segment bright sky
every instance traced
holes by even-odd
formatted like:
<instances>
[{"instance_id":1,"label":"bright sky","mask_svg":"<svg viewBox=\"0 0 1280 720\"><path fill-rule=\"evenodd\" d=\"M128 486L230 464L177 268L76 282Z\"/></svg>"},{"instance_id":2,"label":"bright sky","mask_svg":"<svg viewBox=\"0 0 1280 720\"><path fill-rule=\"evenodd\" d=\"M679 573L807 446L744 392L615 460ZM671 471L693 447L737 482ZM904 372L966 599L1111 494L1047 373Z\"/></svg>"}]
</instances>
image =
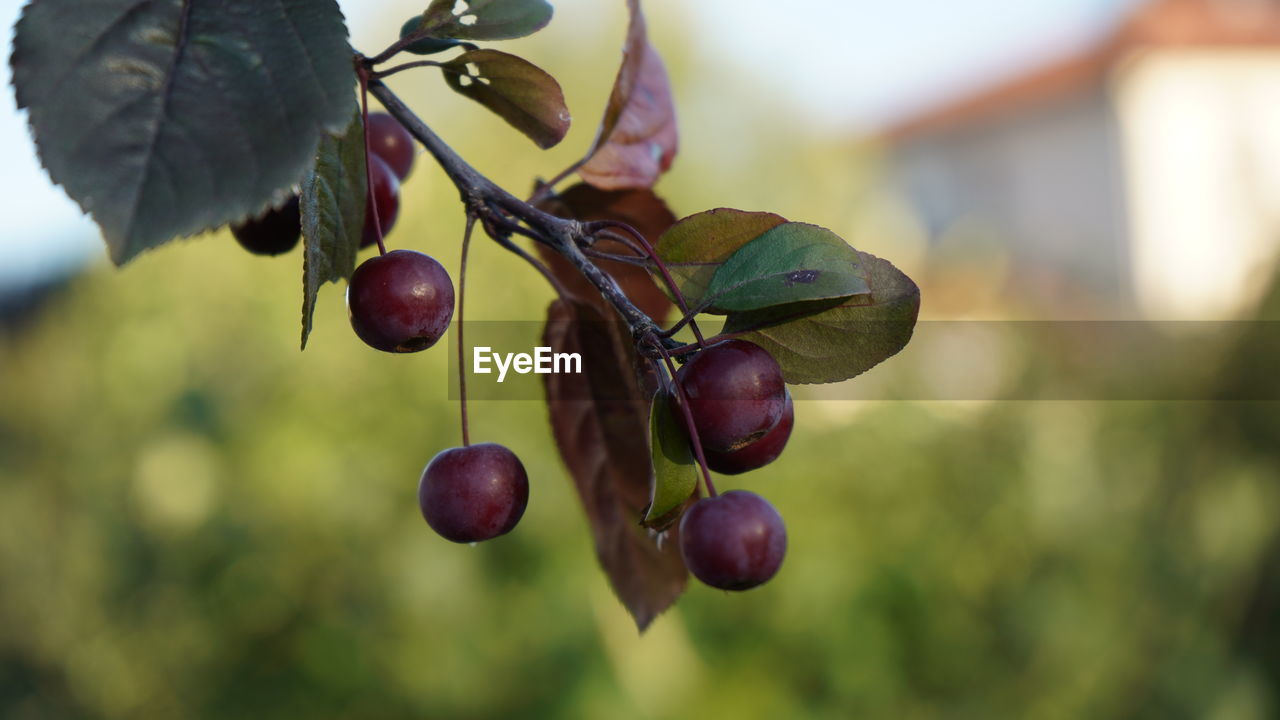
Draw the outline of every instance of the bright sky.
<instances>
[{"instance_id":1,"label":"bright sky","mask_svg":"<svg viewBox=\"0 0 1280 720\"><path fill-rule=\"evenodd\" d=\"M789 98L783 105L822 129L869 127L965 87L1016 69L1040 57L1065 52L1093 37L1136 0L809 0L790 12L775 0L647 0L651 8L670 2L690 13L691 32L714 46L721 61L737 64L766 92ZM0 215L0 287L25 284L50 272L103 255L101 240L95 227L42 172L25 126L25 118L14 107L6 50L3 68L4 100L0 110L0 191L5 210ZM340 0L355 36L367 35L387 15L406 17L424 7L424 0ZM575 14L590 15L602 0L551 0L557 9L557 22L574 22ZM21 0L0 0L0 23L11 29L19 14Z\"/></svg>"}]
</instances>

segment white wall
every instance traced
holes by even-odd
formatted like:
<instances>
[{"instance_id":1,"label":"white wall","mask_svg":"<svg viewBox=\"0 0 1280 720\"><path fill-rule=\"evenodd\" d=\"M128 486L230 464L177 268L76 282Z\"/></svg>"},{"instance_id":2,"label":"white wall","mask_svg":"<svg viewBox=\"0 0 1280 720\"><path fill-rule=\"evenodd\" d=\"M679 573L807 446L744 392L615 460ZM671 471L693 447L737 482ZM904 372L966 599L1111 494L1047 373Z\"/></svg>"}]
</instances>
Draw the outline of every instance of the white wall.
<instances>
[{"instance_id":1,"label":"white wall","mask_svg":"<svg viewBox=\"0 0 1280 720\"><path fill-rule=\"evenodd\" d=\"M1164 50L1136 55L1117 72L1113 89L1123 141L1133 258L1133 277L1141 308L1147 316L1160 319L1220 319L1247 313L1268 280L1280 246L1280 50Z\"/></svg>"},{"instance_id":2,"label":"white wall","mask_svg":"<svg viewBox=\"0 0 1280 720\"><path fill-rule=\"evenodd\" d=\"M1080 295L1081 307L1123 307L1132 302L1123 177L1114 119L1104 87L970 125L951 128L901 142L894 152L895 173L902 191L936 239L960 223L987 228L1008 250L1016 273L1057 278L1061 287ZM1064 298L1063 315L1076 314L1066 305L1071 298Z\"/></svg>"}]
</instances>

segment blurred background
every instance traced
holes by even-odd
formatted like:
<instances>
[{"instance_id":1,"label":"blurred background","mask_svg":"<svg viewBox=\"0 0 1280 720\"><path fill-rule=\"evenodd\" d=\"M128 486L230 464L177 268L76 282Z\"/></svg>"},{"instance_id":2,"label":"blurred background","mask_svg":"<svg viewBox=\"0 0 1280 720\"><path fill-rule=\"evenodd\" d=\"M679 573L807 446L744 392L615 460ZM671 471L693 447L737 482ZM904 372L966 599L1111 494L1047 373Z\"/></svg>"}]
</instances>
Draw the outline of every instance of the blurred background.
<instances>
[{"instance_id":1,"label":"blurred background","mask_svg":"<svg viewBox=\"0 0 1280 720\"><path fill-rule=\"evenodd\" d=\"M681 156L658 188L679 216L718 206L767 211L832 228L859 248L889 258L922 285L924 325L899 358L846 385L806 390L788 452L769 469L721 483L765 494L788 520L790 551L778 578L758 590L734 596L696 585L641 638L597 569L586 526L538 402L475 403L472 434L515 449L533 480L530 508L516 533L472 549L444 542L426 528L413 501L419 471L436 451L460 442L442 351L404 357L371 352L350 333L340 287L323 289L309 350L298 353L300 256L253 258L222 232L176 243L116 271L106 262L96 230L43 174L9 93L0 116L0 656L0 715L6 718L315 717L1207 718L1248 720L1280 717L1280 406L1249 398L1280 398L1275 330L1280 298L1273 281L1280 247L1280 7L1270 0L1000 0L776 3L763 0L649 1L650 31L672 74L682 129ZM517 193L568 164L590 142L616 67L625 20L621 1L561 0L548 30L508 46L559 77L577 124L563 146L542 154L495 118L448 92L433 72L401 74L390 84L475 166ZM1124 359L1131 372L1195 351L1194 401L1116 399L1085 390L1055 402L1030 402L1058 348L1019 340L1020 321L1164 323L1159 353L1138 342ZM463 218L442 173L420 157L389 243L431 253L455 270ZM505 251L480 243L473 254L468 318L539 321L552 296L541 280ZM370 52L390 43L421 0L343 1L357 47ZM20 2L0 0L0 20L12 27ZM842 400L862 383L882 399Z\"/></svg>"}]
</instances>

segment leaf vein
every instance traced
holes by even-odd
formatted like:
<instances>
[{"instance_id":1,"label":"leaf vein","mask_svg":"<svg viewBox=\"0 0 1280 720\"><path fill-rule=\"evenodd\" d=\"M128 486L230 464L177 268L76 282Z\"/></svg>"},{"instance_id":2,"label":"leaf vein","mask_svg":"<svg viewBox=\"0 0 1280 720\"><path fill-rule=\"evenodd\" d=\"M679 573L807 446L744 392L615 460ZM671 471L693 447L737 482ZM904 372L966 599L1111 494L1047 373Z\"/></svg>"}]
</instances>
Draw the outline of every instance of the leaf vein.
<instances>
[{"instance_id":1,"label":"leaf vein","mask_svg":"<svg viewBox=\"0 0 1280 720\"><path fill-rule=\"evenodd\" d=\"M165 75L164 85L162 89L159 111L154 123L145 153L145 162L140 179L132 189L133 198L130 204L129 220L123 238L127 243L133 232L143 194L141 190L149 185L152 165L155 157L155 151L161 131L161 121L168 115L176 73L187 46L187 32L193 0L183 0L178 30L176 34L174 52Z\"/></svg>"},{"instance_id":2,"label":"leaf vein","mask_svg":"<svg viewBox=\"0 0 1280 720\"><path fill-rule=\"evenodd\" d=\"M276 0L276 5L280 10L291 31L293 37L301 48L308 61L306 64L309 77L318 89L320 95L330 100L328 90L317 74L315 59L312 55L310 49L303 39L296 26L293 18L283 0Z\"/></svg>"}]
</instances>

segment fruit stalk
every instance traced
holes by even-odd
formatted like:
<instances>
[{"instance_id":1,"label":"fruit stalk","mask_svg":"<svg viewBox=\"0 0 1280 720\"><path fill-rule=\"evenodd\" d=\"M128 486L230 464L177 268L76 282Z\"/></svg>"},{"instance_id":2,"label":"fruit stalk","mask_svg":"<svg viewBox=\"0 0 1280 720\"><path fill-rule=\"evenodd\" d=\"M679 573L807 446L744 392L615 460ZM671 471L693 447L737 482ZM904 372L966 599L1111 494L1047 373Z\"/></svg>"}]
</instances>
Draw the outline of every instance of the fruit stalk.
<instances>
[{"instance_id":1,"label":"fruit stalk","mask_svg":"<svg viewBox=\"0 0 1280 720\"><path fill-rule=\"evenodd\" d=\"M686 428L692 450L702 475L708 496L714 498L719 494L713 484L700 437L689 407L689 400L676 378L677 373L675 365L670 355L662 345L658 338L652 336L651 341L653 346L658 350L668 370L670 383L675 394Z\"/></svg>"},{"instance_id":2,"label":"fruit stalk","mask_svg":"<svg viewBox=\"0 0 1280 720\"><path fill-rule=\"evenodd\" d=\"M670 274L668 269L651 244L644 235L626 223L612 220L605 220L592 223L587 228L594 234L597 228L614 228L624 232L638 242L658 270L669 291L683 314L682 321L689 325L700 347L705 346L705 340L695 320L683 293Z\"/></svg>"},{"instance_id":3,"label":"fruit stalk","mask_svg":"<svg viewBox=\"0 0 1280 720\"><path fill-rule=\"evenodd\" d=\"M373 193L374 182L371 161L368 103L368 72L357 62L357 73L359 81L361 94L361 124L363 129L367 192ZM383 232L376 202L370 202L369 206L374 224L377 246L381 255L386 255L386 248L383 237Z\"/></svg>"},{"instance_id":4,"label":"fruit stalk","mask_svg":"<svg viewBox=\"0 0 1280 720\"><path fill-rule=\"evenodd\" d=\"M463 447L470 447L469 421L467 403L464 328L465 323L464 308L468 258L472 235L475 224L475 217L468 215L462 244L459 277L459 288L457 298L457 311L458 321L456 325L457 339L457 355L460 409L460 425Z\"/></svg>"}]
</instances>

